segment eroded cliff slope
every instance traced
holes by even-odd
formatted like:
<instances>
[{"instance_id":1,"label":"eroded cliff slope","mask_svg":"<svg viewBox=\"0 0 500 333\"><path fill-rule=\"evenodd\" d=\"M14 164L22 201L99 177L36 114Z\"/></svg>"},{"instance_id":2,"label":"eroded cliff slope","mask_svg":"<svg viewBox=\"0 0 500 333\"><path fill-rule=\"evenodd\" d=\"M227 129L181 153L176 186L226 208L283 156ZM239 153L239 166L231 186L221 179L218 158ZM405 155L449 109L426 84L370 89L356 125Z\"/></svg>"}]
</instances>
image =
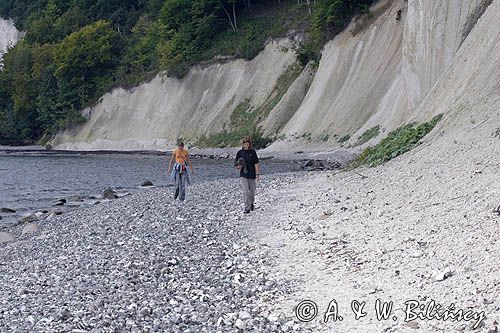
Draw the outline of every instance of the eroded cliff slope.
<instances>
[{"instance_id":1,"label":"eroded cliff slope","mask_svg":"<svg viewBox=\"0 0 500 333\"><path fill-rule=\"evenodd\" d=\"M236 107L246 101L253 105L261 105L272 91L282 73L286 71L295 61L295 54L289 49L286 41L270 43L258 56L251 61L238 60L223 64L216 64L203 68L194 68L182 79L158 76L151 81L131 90L117 89L103 97L97 106L83 110L89 121L82 126L57 136L55 142L58 149L90 150L95 149L164 149L175 142L178 137L195 138L202 134L213 133L222 130Z\"/></svg>"},{"instance_id":2,"label":"eroded cliff slope","mask_svg":"<svg viewBox=\"0 0 500 333\"><path fill-rule=\"evenodd\" d=\"M353 22L350 27L325 46L320 64L311 87L298 110L281 132L291 139L276 143L272 149L288 149L302 141L304 148L312 144L306 140L292 139L310 132L312 138L329 135L330 139L322 147L330 146L336 141L330 137L350 137L350 143L354 144L363 132L378 125L381 129L380 137L384 136L386 132L398 127L422 113L421 120L429 120L433 114L445 111L428 112L420 106L430 92L443 78L443 74L450 68L459 50L467 45L464 41L478 39L477 34L468 35L473 30L479 16L484 12L491 1L423 1L411 0L380 2L372 11L381 13L377 20L362 32L353 36L353 31L363 22ZM500 28L494 24L485 28L481 33L495 41ZM498 9L496 4L486 10L495 13ZM479 87L487 82L474 82ZM460 73L461 65L455 70ZM402 16L397 20L399 10ZM456 78L459 82L465 78Z\"/></svg>"},{"instance_id":3,"label":"eroded cliff slope","mask_svg":"<svg viewBox=\"0 0 500 333\"><path fill-rule=\"evenodd\" d=\"M478 96L492 92L491 87L500 86L499 53L497 49L500 27L495 20L500 13L500 0L446 0L442 1L402 0L385 0L377 3L371 10L371 15L355 19L345 31L338 35L324 47L321 60L316 69L307 66L287 88L287 92L276 95L276 88L283 76L296 62L296 57L287 40L271 42L253 61L239 60L192 69L183 79L157 77L132 90L117 89L103 97L97 106L83 110L89 121L76 129L59 134L53 142L59 149L162 149L173 144L179 136L192 140L223 130L238 106L247 101L254 108L273 106L259 123L264 134L281 138L266 149L270 152L312 149L335 149L340 137L349 137L348 145L355 145L360 135L368 129L379 126L380 134L367 144L372 144L394 129L413 120L424 121L439 113L446 113L442 124L448 124L452 115L462 108L462 115L470 111L468 100L483 102ZM483 18L490 18L491 24L482 23ZM491 105L499 107L498 101L491 100ZM480 112L488 112L484 106Z\"/></svg>"}]
</instances>

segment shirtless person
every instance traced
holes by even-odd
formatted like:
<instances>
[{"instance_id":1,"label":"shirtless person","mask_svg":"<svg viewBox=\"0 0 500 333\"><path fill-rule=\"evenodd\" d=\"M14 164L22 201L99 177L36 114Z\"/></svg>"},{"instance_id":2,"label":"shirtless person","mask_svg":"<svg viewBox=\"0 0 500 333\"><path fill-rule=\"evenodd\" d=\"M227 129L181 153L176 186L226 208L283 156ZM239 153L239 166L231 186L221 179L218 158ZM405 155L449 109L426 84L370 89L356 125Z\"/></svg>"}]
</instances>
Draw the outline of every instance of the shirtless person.
<instances>
[{"instance_id":1,"label":"shirtless person","mask_svg":"<svg viewBox=\"0 0 500 333\"><path fill-rule=\"evenodd\" d=\"M172 157L170 161L168 172L171 174L171 181L175 182L175 186L174 201L178 196L180 201L184 201L186 196L186 185L190 185L190 181L189 177L188 166L191 171L192 175L194 175L193 167L190 159L188 150L184 148L184 144L181 140L178 143L178 148L173 150Z\"/></svg>"}]
</instances>

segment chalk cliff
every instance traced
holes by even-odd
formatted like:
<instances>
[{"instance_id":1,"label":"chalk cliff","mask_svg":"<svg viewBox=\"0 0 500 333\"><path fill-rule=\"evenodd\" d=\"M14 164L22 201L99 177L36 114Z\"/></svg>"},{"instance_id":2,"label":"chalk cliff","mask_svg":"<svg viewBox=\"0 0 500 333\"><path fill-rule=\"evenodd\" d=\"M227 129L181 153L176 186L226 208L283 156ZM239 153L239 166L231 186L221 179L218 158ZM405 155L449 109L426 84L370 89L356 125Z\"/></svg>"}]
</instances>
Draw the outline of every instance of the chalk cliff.
<instances>
[{"instance_id":1,"label":"chalk cliff","mask_svg":"<svg viewBox=\"0 0 500 333\"><path fill-rule=\"evenodd\" d=\"M2 68L2 61L3 55L8 49L10 47L14 46L17 42L22 36L22 33L17 30L12 20L7 20L0 18L0 68Z\"/></svg>"},{"instance_id":2,"label":"chalk cliff","mask_svg":"<svg viewBox=\"0 0 500 333\"><path fill-rule=\"evenodd\" d=\"M95 149L163 149L175 142L177 137L191 138L222 130L224 123L229 121L229 117L237 105L248 100L253 105L261 105L272 91L282 73L286 71L295 61L295 53L289 49L287 41L269 43L265 49L251 61L238 60L223 64L214 64L204 68L194 68L182 79L158 76L151 81L143 84L131 90L117 89L103 97L97 106L83 110L89 121L80 127L57 136L55 143L58 149L90 150Z\"/></svg>"},{"instance_id":3,"label":"chalk cliff","mask_svg":"<svg viewBox=\"0 0 500 333\"><path fill-rule=\"evenodd\" d=\"M382 128L381 137L386 132L400 126L413 118L421 103L453 62L456 55L481 14L486 10L487 2L478 0L466 1L426 1L411 0L380 2L371 10L375 13L382 11L379 17L364 31L353 36L353 32L361 22L354 22L343 32L325 46L320 64L310 89L297 111L281 132L289 137L311 132L312 137L324 134L342 136L349 135L353 144L365 130L378 125ZM292 146L297 147L297 140L289 139L293 143L279 142L274 145L274 149L287 149ZM484 33L493 36L500 28L491 26ZM399 10L402 18L396 20ZM311 144L306 141L302 144L306 146ZM492 6L489 11L496 11ZM323 146L332 144L327 142Z\"/></svg>"},{"instance_id":4,"label":"chalk cliff","mask_svg":"<svg viewBox=\"0 0 500 333\"><path fill-rule=\"evenodd\" d=\"M413 120L424 121L439 113L445 113L443 124L449 123L451 118L470 117L468 113L473 109L479 113L500 106L499 101L494 99L494 87L500 87L500 53L498 49L500 26L500 0L451 0L435 1L413 0L382 0L372 7L372 16L358 18L324 47L320 63L315 70L308 66L296 78L260 125L266 135L279 135L280 139L267 148L268 152L310 149L331 149L338 145L338 138L347 135L351 138L348 144L353 144L364 131L378 125L381 129L379 136L367 144L372 144L384 136L391 130ZM252 61L239 60L192 69L182 80L160 76L131 90L117 89L103 97L96 106L83 110L89 121L78 128L59 134L54 141L56 148L64 149L163 149L180 136L190 139L220 131L238 104L248 100L255 107L262 106L279 83L280 78L297 60L287 40L273 41ZM498 115L490 114L498 121Z\"/></svg>"}]
</instances>

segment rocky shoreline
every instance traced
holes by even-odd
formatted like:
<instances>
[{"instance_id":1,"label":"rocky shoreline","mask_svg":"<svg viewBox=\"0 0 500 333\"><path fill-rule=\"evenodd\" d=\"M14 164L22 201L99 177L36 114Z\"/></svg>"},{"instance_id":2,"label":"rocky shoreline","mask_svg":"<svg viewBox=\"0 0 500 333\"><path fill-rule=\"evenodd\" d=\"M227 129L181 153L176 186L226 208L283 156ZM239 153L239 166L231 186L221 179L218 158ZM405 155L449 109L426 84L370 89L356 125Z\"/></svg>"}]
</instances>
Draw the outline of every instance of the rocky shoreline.
<instances>
[{"instance_id":1,"label":"rocky shoreline","mask_svg":"<svg viewBox=\"0 0 500 333\"><path fill-rule=\"evenodd\" d=\"M270 275L277 279L284 276L297 282L293 294L281 296L274 304L276 310L291 313L306 300L314 302L318 310L306 327L313 327L314 332L395 332L399 333L422 332L470 332L497 333L500 325L500 249L499 168L500 146L497 139L485 135L480 139L458 141L442 137L431 145L424 145L377 168L360 168L350 171L328 171L291 178L276 187L266 189L265 198L268 210L255 212L261 224L254 224L254 239L264 243L278 255L276 266L271 267ZM376 318L376 300L394 306L390 316L387 320ZM332 316L326 324L322 317L333 304L344 319L334 321ZM356 319L355 310L360 311L362 302L365 316ZM314 308L310 302L303 315L310 315ZM408 310L408 304L419 304L418 310ZM448 313L451 317L440 318Z\"/></svg>"},{"instance_id":2,"label":"rocky shoreline","mask_svg":"<svg viewBox=\"0 0 500 333\"><path fill-rule=\"evenodd\" d=\"M98 194L86 195L80 194L63 197L54 198L53 202L38 210L18 208L18 212L10 206L0 206L0 220L4 220L0 224L0 231L7 228L11 223L24 223L41 221L47 218L51 218L56 215L60 215L76 207L99 204L104 199L114 199L106 197L106 193ZM0 155L15 156L47 156L52 157L78 155L119 155L162 156L167 154L166 152L156 151L114 151L110 150L96 151L80 151L50 150L46 149L42 146L24 146L14 147L0 146ZM274 159L280 162L293 163L296 167L306 171L312 171L335 170L343 168L346 165L334 159L327 158L327 155L316 155L309 153L305 153L301 151L297 153L286 153L278 154L278 159L262 150L261 161ZM194 148L191 152L192 159L197 160L211 159L220 160L232 159L238 148L216 148L202 149ZM118 188L117 196L121 197L131 193ZM146 186L145 184L137 185L140 188Z\"/></svg>"},{"instance_id":3,"label":"rocky shoreline","mask_svg":"<svg viewBox=\"0 0 500 333\"><path fill-rule=\"evenodd\" d=\"M348 171L332 170L265 175L258 185L256 210L248 215L242 213L240 188L236 179L227 179L195 184L188 191L188 200L183 204L173 201L170 188L152 188L95 206L84 207L39 223L37 228L23 234L19 225L9 231L13 237L0 245L0 332L213 332L413 332L498 332L500 288L498 264L500 260L498 192L498 146L495 138L485 138L481 141L441 144L432 149L424 145L380 167ZM468 320L438 320L435 312L409 321L405 321L405 302L412 300L428 308L435 302L442 310L452 308L475 317ZM305 300L314 302L318 310L311 322L299 322L295 310ZM394 318L378 321L373 313L375 300L394 303ZM333 299L344 321L323 322L322 318ZM366 303L367 317L356 319L350 306L353 300ZM301 315L314 313L310 306ZM488 149L493 150L491 155L482 154Z\"/></svg>"},{"instance_id":4,"label":"rocky shoreline","mask_svg":"<svg viewBox=\"0 0 500 333\"><path fill-rule=\"evenodd\" d=\"M0 332L24 332L29 330L43 332L235 332L242 330L253 332L288 331L299 330L298 323L289 315L273 312L272 301L276 296L290 292L286 282L269 279L267 272L275 262L268 249L250 241L248 225L257 222L241 213L239 188L236 180L220 180L191 186L188 193L188 201L183 204L172 200L170 190L165 188L154 188L95 206L81 208L39 223L31 232L22 232L19 225L9 230L15 238L1 245L0 286ZM281 182L280 175L267 177L261 186L272 187Z\"/></svg>"},{"instance_id":5,"label":"rocky shoreline","mask_svg":"<svg viewBox=\"0 0 500 333\"><path fill-rule=\"evenodd\" d=\"M29 223L37 223L44 220L50 220L55 217L66 213L74 209L77 209L84 206L90 206L97 205L104 201L120 198L131 194L127 191L106 188L101 195L72 195L65 198L56 199L49 205L43 209L33 210L18 210L8 207L0 207L0 219L2 222L0 225L0 232L11 228L16 225L25 225ZM141 185L139 188L149 187L149 185ZM2 238L0 236L0 243L2 242Z\"/></svg>"},{"instance_id":6,"label":"rocky shoreline","mask_svg":"<svg viewBox=\"0 0 500 333\"><path fill-rule=\"evenodd\" d=\"M338 164L344 166L355 158L355 154L350 150L338 148L334 150L306 151L300 150L292 152L288 151L280 151L263 149L258 151L260 159L271 159L276 158L281 160L302 161L306 162L311 160L320 162ZM69 150L47 149L42 146L0 146L0 155L42 155L46 156L69 155L108 155L112 154L123 155L146 155L161 156L170 154L169 150L162 151L152 150L87 150L83 151L75 150ZM189 149L191 157L205 159L227 159L234 157L239 148L198 148L194 147Z\"/></svg>"}]
</instances>

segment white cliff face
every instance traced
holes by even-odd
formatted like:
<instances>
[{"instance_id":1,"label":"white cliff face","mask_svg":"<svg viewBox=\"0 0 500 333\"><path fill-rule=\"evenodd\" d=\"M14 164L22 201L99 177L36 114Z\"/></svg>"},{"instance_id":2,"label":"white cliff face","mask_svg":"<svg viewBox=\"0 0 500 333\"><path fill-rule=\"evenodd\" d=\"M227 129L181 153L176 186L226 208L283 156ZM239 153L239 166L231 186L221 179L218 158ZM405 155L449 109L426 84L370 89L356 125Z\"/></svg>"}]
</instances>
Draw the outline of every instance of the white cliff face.
<instances>
[{"instance_id":1,"label":"white cliff face","mask_svg":"<svg viewBox=\"0 0 500 333\"><path fill-rule=\"evenodd\" d=\"M309 64L300 74L290 86L287 91L275 107L271 111L261 124L264 135L271 136L278 134L281 128L283 128L293 116L296 111L301 104L309 89L311 83L314 77L314 71Z\"/></svg>"},{"instance_id":2,"label":"white cliff face","mask_svg":"<svg viewBox=\"0 0 500 333\"><path fill-rule=\"evenodd\" d=\"M165 149L168 144L172 145L178 137L193 138L222 130L225 122L229 121L230 114L238 104L249 99L251 104L257 106L263 103L275 86L279 77L296 60L294 52L282 47L288 45L284 42L272 42L252 61L237 60L224 64L215 64L203 69L197 68L193 69L182 79L158 76L151 81L131 90L117 89L103 97L99 104L83 112L90 115L89 121L75 130L58 135L54 141L56 148L85 150L102 149Z\"/></svg>"},{"instance_id":3,"label":"white cliff face","mask_svg":"<svg viewBox=\"0 0 500 333\"><path fill-rule=\"evenodd\" d=\"M380 1L372 10L389 5L387 10L365 31L355 36L351 33L354 23L325 46L318 70L310 89L298 110L284 128L282 133L289 137L307 133L314 135L351 135L351 143L355 143L360 135L366 130L378 125L386 132L402 125L412 118L420 104L450 66L469 31L474 24L477 14L485 5L485 1L477 0L466 1L458 0L435 1L415 0ZM278 149L305 148L294 143L278 142L269 150ZM402 14L401 20L397 21L396 16L400 9ZM304 141L305 146L310 144Z\"/></svg>"},{"instance_id":4,"label":"white cliff face","mask_svg":"<svg viewBox=\"0 0 500 333\"><path fill-rule=\"evenodd\" d=\"M441 121L440 128L433 134L442 135L441 130L449 134L454 131L454 135L447 135L454 140L456 144L467 137L472 137L480 130L491 138L493 132L500 127L500 24L500 0L495 0L487 9L474 28L464 41L447 70L443 74L414 112L410 120L421 121L440 113L445 113L445 118ZM476 141L480 139L476 137L470 141Z\"/></svg>"},{"instance_id":5,"label":"white cliff face","mask_svg":"<svg viewBox=\"0 0 500 333\"><path fill-rule=\"evenodd\" d=\"M347 134L351 136L350 144L355 143L364 131L378 125L383 129L375 142L392 130L411 121L427 121L435 114L474 109L483 104L478 96L490 102L489 107L499 109L500 101L494 99L494 87L500 87L498 36L500 32L500 20L494 21L500 14L500 0L447 0L439 1L417 0L381 0L372 9L379 17L362 31L354 35L355 22L325 46L321 60L314 76L309 69L298 76L281 100L260 125L267 135L279 134L288 137L268 147L269 152L281 150L289 151L315 148L330 149L337 144L337 138ZM58 135L55 142L57 149L160 149L180 136L189 138L220 131L236 106L248 98L255 107L261 105L273 90L279 77L295 60L294 52L285 50L276 43L270 43L260 55L250 62L239 60L202 69L194 69L182 80L158 77L131 91L118 89L104 96L98 105L84 111L90 114L89 122L74 130ZM455 115L457 123L464 124L466 111L460 111L463 116ZM313 141L299 138L304 134L309 134ZM446 124L450 119L445 116L442 123ZM490 24L483 23L488 18Z\"/></svg>"},{"instance_id":6,"label":"white cliff face","mask_svg":"<svg viewBox=\"0 0 500 333\"><path fill-rule=\"evenodd\" d=\"M23 35L16 29L12 20L7 20L0 18L0 68L2 68L2 61L3 55L10 47L14 46L17 42Z\"/></svg>"},{"instance_id":7,"label":"white cliff face","mask_svg":"<svg viewBox=\"0 0 500 333\"><path fill-rule=\"evenodd\" d=\"M408 10L404 32L404 42L402 46L403 56L404 76L410 109L415 109L421 100L437 82L443 72L452 62L458 49L467 35L467 29L474 19L476 13L485 1L481 0L471 0L467 1L459 0L436 1L416 0L408 0Z\"/></svg>"},{"instance_id":8,"label":"white cliff face","mask_svg":"<svg viewBox=\"0 0 500 333\"><path fill-rule=\"evenodd\" d=\"M341 135L355 131L365 123L382 108L390 114L406 107L406 100L404 94L404 88L399 77L402 70L402 44L404 23L396 20L397 11L403 7L403 2L395 1L369 28L353 37L351 32L354 28L354 23L325 46L320 63L313 82L301 106L285 127L283 133L287 135L306 133L317 134L328 133L332 135ZM384 101L387 95L391 103ZM386 1L380 5L386 5Z\"/></svg>"}]
</instances>

